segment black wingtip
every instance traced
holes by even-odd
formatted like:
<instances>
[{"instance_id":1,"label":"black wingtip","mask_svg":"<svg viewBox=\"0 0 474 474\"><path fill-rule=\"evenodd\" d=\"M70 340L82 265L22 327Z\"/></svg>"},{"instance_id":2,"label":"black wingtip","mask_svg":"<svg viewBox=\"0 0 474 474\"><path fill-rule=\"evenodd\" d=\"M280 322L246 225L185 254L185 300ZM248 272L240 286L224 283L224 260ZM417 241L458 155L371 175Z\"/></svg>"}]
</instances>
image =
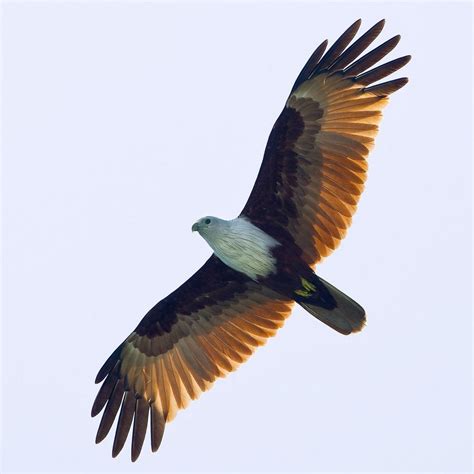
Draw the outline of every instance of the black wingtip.
<instances>
[{"instance_id":1,"label":"black wingtip","mask_svg":"<svg viewBox=\"0 0 474 474\"><path fill-rule=\"evenodd\" d=\"M389 41L393 41L394 45L393 47L397 46L401 39L401 35L399 34L396 35L389 40Z\"/></svg>"},{"instance_id":2,"label":"black wingtip","mask_svg":"<svg viewBox=\"0 0 474 474\"><path fill-rule=\"evenodd\" d=\"M359 29L362 21L358 19L345 30L328 50L316 66L310 77L316 73L326 69L330 69L330 66L337 60L353 39L357 33Z\"/></svg>"},{"instance_id":3,"label":"black wingtip","mask_svg":"<svg viewBox=\"0 0 474 474\"><path fill-rule=\"evenodd\" d=\"M161 444L163 438L166 421L162 414L158 411L154 405L151 405L151 446L152 452L156 452L159 448Z\"/></svg>"},{"instance_id":4,"label":"black wingtip","mask_svg":"<svg viewBox=\"0 0 474 474\"><path fill-rule=\"evenodd\" d=\"M388 62L378 67L369 70L355 77L354 80L358 83L363 85L367 85L371 84L392 74L404 66L409 62L410 58L408 56L404 56Z\"/></svg>"},{"instance_id":5,"label":"black wingtip","mask_svg":"<svg viewBox=\"0 0 474 474\"><path fill-rule=\"evenodd\" d=\"M409 78L407 77L403 77L396 80L394 81L398 81L396 83L397 87L396 91L397 90L404 86L409 82ZM395 93L395 90L394 91Z\"/></svg>"},{"instance_id":6,"label":"black wingtip","mask_svg":"<svg viewBox=\"0 0 474 474\"><path fill-rule=\"evenodd\" d=\"M97 384L101 382L112 370L115 366L120 357L121 349L122 351L123 344L119 345L109 357L100 369L95 379L95 383Z\"/></svg>"},{"instance_id":7,"label":"black wingtip","mask_svg":"<svg viewBox=\"0 0 474 474\"><path fill-rule=\"evenodd\" d=\"M99 390L93 404L91 411L91 416L93 417L100 413L106 404L110 397L113 391L115 386L118 379L115 375L109 375L105 380Z\"/></svg>"},{"instance_id":8,"label":"black wingtip","mask_svg":"<svg viewBox=\"0 0 474 474\"><path fill-rule=\"evenodd\" d=\"M369 92L377 96L381 97L385 97L399 90L408 83L408 77L404 77L396 79L390 81L375 85L364 89L365 92Z\"/></svg>"},{"instance_id":9,"label":"black wingtip","mask_svg":"<svg viewBox=\"0 0 474 474\"><path fill-rule=\"evenodd\" d=\"M108 375L115 364L115 362L112 357L114 354L111 355L103 365L97 374L95 380L95 384L97 384L103 381L107 375Z\"/></svg>"},{"instance_id":10,"label":"black wingtip","mask_svg":"<svg viewBox=\"0 0 474 474\"><path fill-rule=\"evenodd\" d=\"M390 38L382 44L388 46L387 49L390 47L390 50L394 49L398 44L401 39L401 35L399 34L396 35Z\"/></svg>"},{"instance_id":11,"label":"black wingtip","mask_svg":"<svg viewBox=\"0 0 474 474\"><path fill-rule=\"evenodd\" d=\"M96 398L93 405L91 409L91 417L95 417L96 416L101 412L103 407L105 404L99 403Z\"/></svg>"},{"instance_id":12,"label":"black wingtip","mask_svg":"<svg viewBox=\"0 0 474 474\"><path fill-rule=\"evenodd\" d=\"M343 69L354 61L362 52L366 50L371 43L377 38L383 29L386 20L381 20L374 25L361 36L340 55L331 66L330 69L333 73Z\"/></svg>"},{"instance_id":13,"label":"black wingtip","mask_svg":"<svg viewBox=\"0 0 474 474\"><path fill-rule=\"evenodd\" d=\"M351 64L344 69L344 74L348 77L354 77L365 72L366 71L384 57L395 48L401 39L400 35L396 35L383 43L368 53L361 57Z\"/></svg>"},{"instance_id":14,"label":"black wingtip","mask_svg":"<svg viewBox=\"0 0 474 474\"><path fill-rule=\"evenodd\" d=\"M299 87L302 83L308 79L316 66L323 55L326 49L328 44L328 40L326 39L316 48L297 77L293 86L291 90L291 93Z\"/></svg>"},{"instance_id":15,"label":"black wingtip","mask_svg":"<svg viewBox=\"0 0 474 474\"><path fill-rule=\"evenodd\" d=\"M134 418L132 435L131 452L131 459L134 463L139 456L142 449L143 443L145 438L147 427L149 417L150 405L145 399L141 398L137 398L135 406L135 414Z\"/></svg>"},{"instance_id":16,"label":"black wingtip","mask_svg":"<svg viewBox=\"0 0 474 474\"><path fill-rule=\"evenodd\" d=\"M372 26L369 30L370 31L374 31L378 32L377 35L382 31L385 26L386 21L385 19L381 19Z\"/></svg>"},{"instance_id":17,"label":"black wingtip","mask_svg":"<svg viewBox=\"0 0 474 474\"><path fill-rule=\"evenodd\" d=\"M104 440L106 436L106 434L101 433L103 432L99 432L96 434L95 443L96 444L98 444Z\"/></svg>"},{"instance_id":18,"label":"black wingtip","mask_svg":"<svg viewBox=\"0 0 474 474\"><path fill-rule=\"evenodd\" d=\"M116 457L120 453L124 446L127 439L134 416L136 400L134 395L130 390L126 390L119 417L116 429L112 451L112 457Z\"/></svg>"}]
</instances>

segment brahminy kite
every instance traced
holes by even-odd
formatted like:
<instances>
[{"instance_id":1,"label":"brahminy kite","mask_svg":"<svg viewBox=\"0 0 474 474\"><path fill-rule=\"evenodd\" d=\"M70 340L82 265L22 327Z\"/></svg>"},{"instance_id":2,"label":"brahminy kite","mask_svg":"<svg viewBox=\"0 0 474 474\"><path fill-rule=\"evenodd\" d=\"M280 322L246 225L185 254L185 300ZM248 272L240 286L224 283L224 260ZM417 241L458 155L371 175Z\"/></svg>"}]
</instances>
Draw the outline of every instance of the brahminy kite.
<instances>
[{"instance_id":1,"label":"brahminy kite","mask_svg":"<svg viewBox=\"0 0 474 474\"><path fill-rule=\"evenodd\" d=\"M283 109L270 134L259 173L248 200L239 216L231 221L207 215L191 226L209 243L214 253L190 279L153 307L106 361L96 377L96 384L104 380L92 408L92 417L104 409L95 442L101 442L108 433L120 408L112 452L114 458L121 451L133 423L131 447L132 462L139 457L150 418L151 447L154 452L160 447L165 427L188 403L210 388L215 380L234 370L281 327L296 303L328 326L345 335L360 331L366 321L364 308L313 272L315 265L334 250L346 233L363 189L367 171L367 158L374 141L388 96L405 85L407 77L376 83L408 63L410 56L404 56L371 68L398 45L401 36L393 37L366 54L361 55L382 31L384 20L380 21L350 45L360 26L360 19L346 30L326 52L327 40L316 49L298 76Z\"/></svg>"}]
</instances>

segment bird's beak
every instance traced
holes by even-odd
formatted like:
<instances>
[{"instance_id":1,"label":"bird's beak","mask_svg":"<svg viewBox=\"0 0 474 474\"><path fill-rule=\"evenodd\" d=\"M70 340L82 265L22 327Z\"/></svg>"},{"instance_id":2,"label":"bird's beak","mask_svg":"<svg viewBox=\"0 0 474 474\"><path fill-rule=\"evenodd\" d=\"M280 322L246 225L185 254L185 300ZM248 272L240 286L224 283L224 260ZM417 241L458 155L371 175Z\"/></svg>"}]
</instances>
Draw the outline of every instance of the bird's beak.
<instances>
[{"instance_id":1,"label":"bird's beak","mask_svg":"<svg viewBox=\"0 0 474 474\"><path fill-rule=\"evenodd\" d=\"M192 227L192 232L197 231L199 231L199 223L197 222L193 224Z\"/></svg>"}]
</instances>

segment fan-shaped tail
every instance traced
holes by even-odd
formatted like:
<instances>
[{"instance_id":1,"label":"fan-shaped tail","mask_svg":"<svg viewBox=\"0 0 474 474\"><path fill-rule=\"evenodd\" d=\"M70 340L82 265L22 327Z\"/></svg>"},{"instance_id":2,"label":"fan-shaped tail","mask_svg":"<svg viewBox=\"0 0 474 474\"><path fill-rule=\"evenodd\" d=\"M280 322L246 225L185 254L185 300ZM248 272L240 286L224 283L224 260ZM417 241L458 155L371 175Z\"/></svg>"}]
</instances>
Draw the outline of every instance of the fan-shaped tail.
<instances>
[{"instance_id":1,"label":"fan-shaped tail","mask_svg":"<svg viewBox=\"0 0 474 474\"><path fill-rule=\"evenodd\" d=\"M366 319L364 309L356 302L329 283L314 274L315 278L312 282L304 280L302 289L296 292L296 296L295 301L312 315L327 325L339 332L345 335L361 331L365 325ZM316 291L311 291L313 286Z\"/></svg>"}]
</instances>

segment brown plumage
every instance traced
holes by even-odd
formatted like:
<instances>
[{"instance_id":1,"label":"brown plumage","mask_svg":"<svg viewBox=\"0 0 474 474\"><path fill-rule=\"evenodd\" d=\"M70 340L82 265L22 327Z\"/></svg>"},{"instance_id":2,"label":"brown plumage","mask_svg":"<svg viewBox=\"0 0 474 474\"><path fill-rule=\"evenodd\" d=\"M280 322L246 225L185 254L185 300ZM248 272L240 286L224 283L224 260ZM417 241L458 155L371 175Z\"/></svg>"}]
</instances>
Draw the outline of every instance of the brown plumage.
<instances>
[{"instance_id":1,"label":"brown plumage","mask_svg":"<svg viewBox=\"0 0 474 474\"><path fill-rule=\"evenodd\" d=\"M108 359L98 373L96 383L103 382L92 408L92 417L104 410L97 434L96 443L106 437L119 413L112 454L117 457L132 430L131 452L133 462L138 458L150 423L152 451L159 449L166 423L213 384L216 379L234 370L283 325L295 301L331 327L344 334L360 331L365 321L364 310L334 287L310 272L310 268L336 248L348 229L364 186L367 168L367 156L373 144L388 96L406 84L407 78L395 79L379 84L373 84L404 66L410 58L405 56L370 69L396 46L400 38L396 36L359 58L381 32L384 22L380 21L350 45L360 26L360 19L348 28L325 54L327 40L317 48L298 76L283 110L271 131L260 172L241 215L282 244L275 251L280 272L271 279L254 281L242 273L231 269L214 255L189 280L149 311L136 328ZM293 261L301 262L302 273L294 276L297 281L302 277L303 287L293 294L279 290L278 278L291 268Z\"/></svg>"},{"instance_id":2,"label":"brown plumage","mask_svg":"<svg viewBox=\"0 0 474 474\"><path fill-rule=\"evenodd\" d=\"M365 55L353 62L374 40L382 30L385 21L379 22L345 50L360 26L360 19L347 30L326 54L322 56L327 41L320 46L299 75L285 106L271 132L257 180L242 213L256 225L287 245L296 245L306 263L312 266L332 252L344 237L350 224L365 183L367 168L367 156L374 143L383 109L387 103L387 96L407 83L406 77L371 86L374 82L384 78L402 67L410 60L410 56L405 56L368 70L391 51L399 42L401 36L395 36ZM322 57L315 65L315 57Z\"/></svg>"},{"instance_id":3,"label":"brown plumage","mask_svg":"<svg viewBox=\"0 0 474 474\"><path fill-rule=\"evenodd\" d=\"M186 407L189 402L211 387L216 378L224 376L246 360L251 354L280 328L291 310L292 302L229 268L213 255L198 272L173 293L154 307L105 363L96 379L97 383L105 379L92 408L92 416L96 415L106 406L98 431L96 442L102 441L108 433L122 404L112 452L114 457L121 451L133 422L132 439L132 460L136 460L141 451L149 417L151 421L151 438L152 448L155 452L160 445L166 423L174 418L178 410Z\"/></svg>"}]
</instances>

